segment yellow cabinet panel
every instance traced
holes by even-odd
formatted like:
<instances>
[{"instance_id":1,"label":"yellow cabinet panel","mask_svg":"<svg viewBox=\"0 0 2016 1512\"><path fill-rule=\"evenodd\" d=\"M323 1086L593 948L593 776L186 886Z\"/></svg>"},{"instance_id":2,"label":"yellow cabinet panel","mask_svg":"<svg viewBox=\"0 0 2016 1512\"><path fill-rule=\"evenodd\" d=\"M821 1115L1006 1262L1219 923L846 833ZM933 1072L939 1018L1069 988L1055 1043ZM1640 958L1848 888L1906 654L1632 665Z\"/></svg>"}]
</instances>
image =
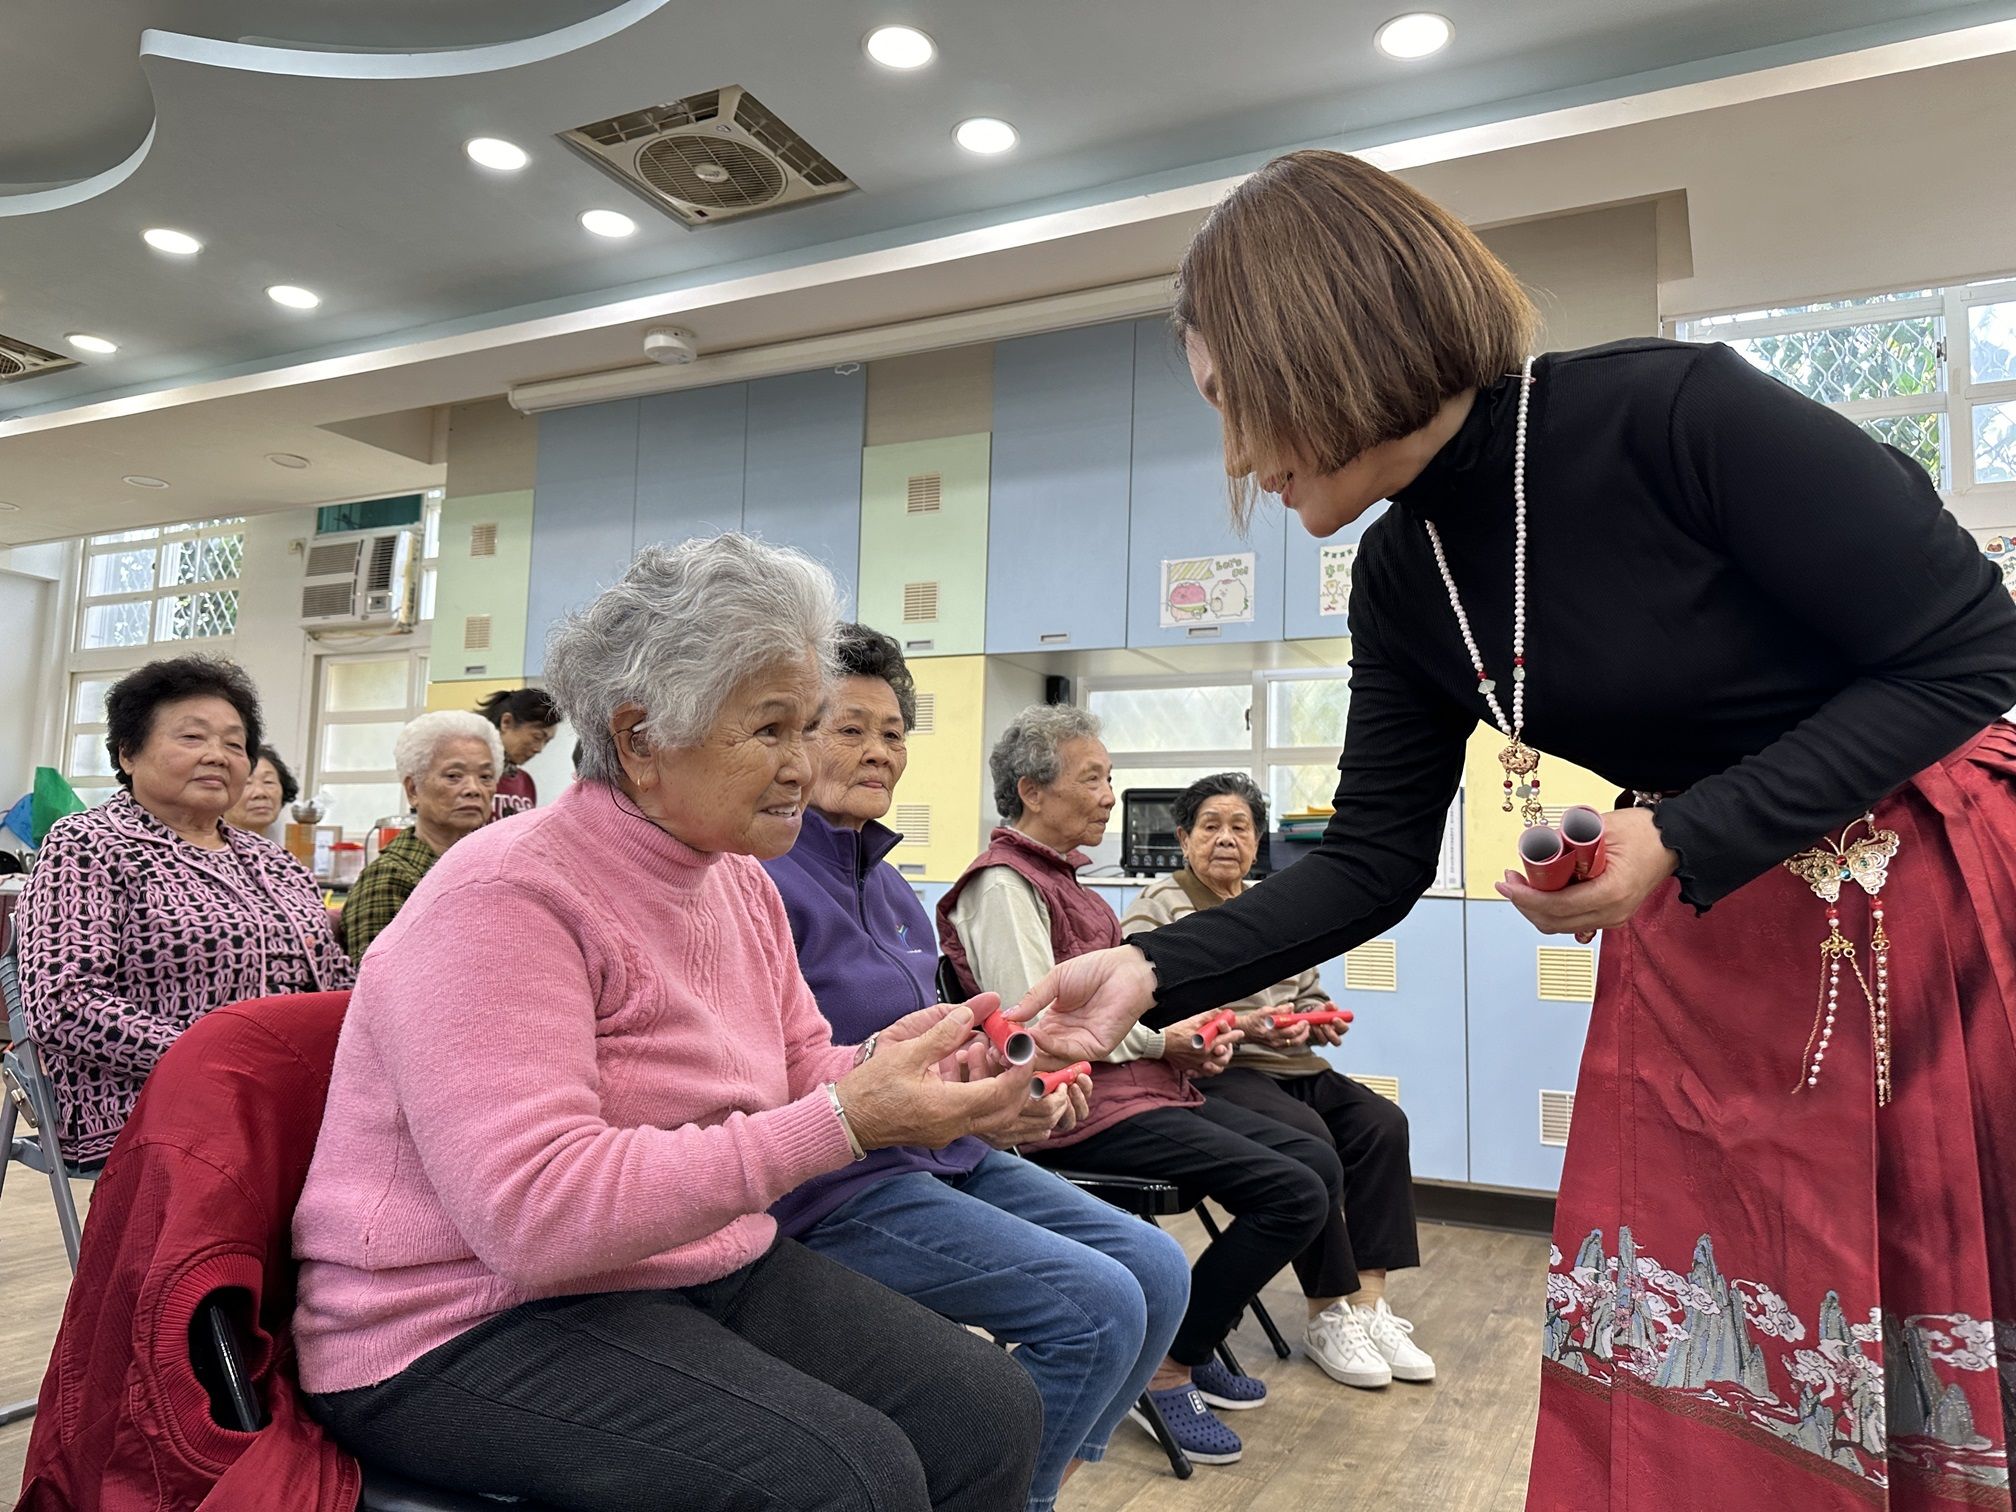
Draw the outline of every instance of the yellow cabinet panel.
<instances>
[{"instance_id":1,"label":"yellow cabinet panel","mask_svg":"<svg viewBox=\"0 0 2016 1512\"><path fill-rule=\"evenodd\" d=\"M983 742L984 657L930 657L911 661L910 667L919 692L920 720L909 741L909 764L896 793L896 804L888 822L906 837L889 858L909 880L948 882L957 878L978 852L983 838L980 771L986 757Z\"/></svg>"}]
</instances>

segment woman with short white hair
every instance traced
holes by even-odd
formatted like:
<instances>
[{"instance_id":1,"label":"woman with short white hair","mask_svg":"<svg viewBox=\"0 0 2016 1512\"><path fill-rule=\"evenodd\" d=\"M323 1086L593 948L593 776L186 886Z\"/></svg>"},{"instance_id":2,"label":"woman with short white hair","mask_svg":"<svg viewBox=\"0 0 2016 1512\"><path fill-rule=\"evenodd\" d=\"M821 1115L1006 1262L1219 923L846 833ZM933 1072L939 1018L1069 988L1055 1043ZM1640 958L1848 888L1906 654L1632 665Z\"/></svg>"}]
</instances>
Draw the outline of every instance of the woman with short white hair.
<instances>
[{"instance_id":1,"label":"woman with short white hair","mask_svg":"<svg viewBox=\"0 0 2016 1512\"><path fill-rule=\"evenodd\" d=\"M498 729L480 715L466 711L438 711L425 714L407 724L395 740L394 761L415 821L366 866L346 898L342 915L344 942L353 962L360 961L369 945L392 920L439 857L489 819L497 782L506 762Z\"/></svg>"},{"instance_id":2,"label":"woman with short white hair","mask_svg":"<svg viewBox=\"0 0 2016 1512\"><path fill-rule=\"evenodd\" d=\"M937 1005L908 1015L862 1046L836 1045L799 971L782 900L760 864L796 842L811 774L805 739L827 693L839 597L831 574L807 557L732 535L642 551L621 580L555 628L544 665L549 687L583 741L580 779L554 803L458 842L369 953L341 1033L320 1137L293 1230L302 1267L295 1330L303 1388L339 1443L369 1463L453 1489L525 1498L572 1512L819 1507L855 1512L992 1512L1024 1502L1041 1432L1041 1404L1025 1370L980 1338L792 1240L780 1240L769 1207L800 1184L888 1146L942 1146L1022 1125L1030 1099L1027 1069L969 1082L945 1081L938 1069L971 1035L972 1009Z\"/></svg>"}]
</instances>

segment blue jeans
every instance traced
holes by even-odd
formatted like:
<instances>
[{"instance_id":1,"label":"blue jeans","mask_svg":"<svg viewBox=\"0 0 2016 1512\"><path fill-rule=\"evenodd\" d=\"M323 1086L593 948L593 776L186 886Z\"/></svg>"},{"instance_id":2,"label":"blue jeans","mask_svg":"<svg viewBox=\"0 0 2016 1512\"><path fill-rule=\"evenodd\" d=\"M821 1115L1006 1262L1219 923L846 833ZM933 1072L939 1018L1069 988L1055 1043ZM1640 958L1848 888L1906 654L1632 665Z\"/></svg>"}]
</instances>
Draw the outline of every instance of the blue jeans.
<instances>
[{"instance_id":1,"label":"blue jeans","mask_svg":"<svg viewBox=\"0 0 2016 1512\"><path fill-rule=\"evenodd\" d=\"M1111 1434L1163 1359L1188 1305L1188 1264L1177 1242L1154 1226L1120 1212L1023 1159L992 1151L970 1174L949 1178L911 1171L864 1190L800 1237L805 1245L961 1324L977 1326L1016 1346L1013 1356L1028 1372L1043 1400L1043 1436L1027 1505L1030 1512L1050 1512L1069 1461L1102 1459Z\"/></svg>"}]
</instances>

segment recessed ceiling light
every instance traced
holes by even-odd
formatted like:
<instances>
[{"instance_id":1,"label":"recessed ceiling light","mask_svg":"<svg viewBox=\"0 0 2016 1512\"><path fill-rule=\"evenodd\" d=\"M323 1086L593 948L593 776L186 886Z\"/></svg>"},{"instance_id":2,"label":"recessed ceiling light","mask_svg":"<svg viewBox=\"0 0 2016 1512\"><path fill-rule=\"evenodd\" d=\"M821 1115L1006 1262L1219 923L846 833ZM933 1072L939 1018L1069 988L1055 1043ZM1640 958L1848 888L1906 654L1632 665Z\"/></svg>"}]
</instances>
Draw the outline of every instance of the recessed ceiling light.
<instances>
[{"instance_id":1,"label":"recessed ceiling light","mask_svg":"<svg viewBox=\"0 0 2016 1512\"><path fill-rule=\"evenodd\" d=\"M507 140L491 137L476 137L465 142L464 149L468 157L479 166L499 172L515 172L525 167L530 158L524 149Z\"/></svg>"},{"instance_id":2,"label":"recessed ceiling light","mask_svg":"<svg viewBox=\"0 0 2016 1512\"><path fill-rule=\"evenodd\" d=\"M266 454L266 460L288 469L299 470L307 468L310 464L308 459L297 454L281 453Z\"/></svg>"},{"instance_id":3,"label":"recessed ceiling light","mask_svg":"<svg viewBox=\"0 0 2016 1512\"><path fill-rule=\"evenodd\" d=\"M9 512L19 512L20 506L11 502L0 500L0 511Z\"/></svg>"},{"instance_id":4,"label":"recessed ceiling light","mask_svg":"<svg viewBox=\"0 0 2016 1512\"><path fill-rule=\"evenodd\" d=\"M270 286L265 291L274 302L293 309L313 309L321 303L320 296L310 290L297 286L283 284Z\"/></svg>"},{"instance_id":5,"label":"recessed ceiling light","mask_svg":"<svg viewBox=\"0 0 2016 1512\"><path fill-rule=\"evenodd\" d=\"M1450 42L1454 29L1448 19L1436 13L1419 12L1402 14L1386 22L1375 32L1375 44L1381 52L1396 59L1409 60L1425 57L1439 51Z\"/></svg>"},{"instance_id":6,"label":"recessed ceiling light","mask_svg":"<svg viewBox=\"0 0 2016 1512\"><path fill-rule=\"evenodd\" d=\"M894 25L881 27L871 32L865 40L865 50L872 60L886 67L902 70L916 69L930 63L936 55L936 47L931 37L919 30L907 26Z\"/></svg>"},{"instance_id":7,"label":"recessed ceiling light","mask_svg":"<svg viewBox=\"0 0 2016 1512\"><path fill-rule=\"evenodd\" d=\"M620 238L632 235L637 229L636 222L630 217L619 212L603 209L595 209L583 213L579 218L581 225L593 234L608 238Z\"/></svg>"},{"instance_id":8,"label":"recessed ceiling light","mask_svg":"<svg viewBox=\"0 0 2016 1512\"><path fill-rule=\"evenodd\" d=\"M179 230L155 227L143 231L143 240L156 250L178 256L191 256L200 251L203 244L193 236Z\"/></svg>"},{"instance_id":9,"label":"recessed ceiling light","mask_svg":"<svg viewBox=\"0 0 2016 1512\"><path fill-rule=\"evenodd\" d=\"M159 478L145 475L127 475L121 481L133 487L152 489L165 489L170 486L167 481Z\"/></svg>"},{"instance_id":10,"label":"recessed ceiling light","mask_svg":"<svg viewBox=\"0 0 2016 1512\"><path fill-rule=\"evenodd\" d=\"M82 351L95 354L108 355L116 352L118 348L117 344L103 337L86 333L72 332L64 338L74 347Z\"/></svg>"},{"instance_id":11,"label":"recessed ceiling light","mask_svg":"<svg viewBox=\"0 0 2016 1512\"><path fill-rule=\"evenodd\" d=\"M960 122L955 129L955 139L964 149L978 154L991 155L1008 151L1018 143L1019 135L1014 127L1005 121L989 117L976 117Z\"/></svg>"}]
</instances>

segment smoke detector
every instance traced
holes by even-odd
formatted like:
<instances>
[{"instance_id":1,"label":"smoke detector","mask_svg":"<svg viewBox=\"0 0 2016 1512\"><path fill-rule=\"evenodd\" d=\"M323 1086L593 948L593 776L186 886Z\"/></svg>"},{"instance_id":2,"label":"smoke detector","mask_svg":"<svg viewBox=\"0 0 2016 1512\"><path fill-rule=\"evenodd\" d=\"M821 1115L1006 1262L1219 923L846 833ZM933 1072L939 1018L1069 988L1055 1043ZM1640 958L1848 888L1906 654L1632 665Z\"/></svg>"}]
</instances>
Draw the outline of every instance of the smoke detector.
<instances>
[{"instance_id":1,"label":"smoke detector","mask_svg":"<svg viewBox=\"0 0 2016 1512\"><path fill-rule=\"evenodd\" d=\"M693 333L680 328L655 328L646 332L643 341L644 354L652 361L669 366L682 366L692 363L699 354Z\"/></svg>"}]
</instances>

